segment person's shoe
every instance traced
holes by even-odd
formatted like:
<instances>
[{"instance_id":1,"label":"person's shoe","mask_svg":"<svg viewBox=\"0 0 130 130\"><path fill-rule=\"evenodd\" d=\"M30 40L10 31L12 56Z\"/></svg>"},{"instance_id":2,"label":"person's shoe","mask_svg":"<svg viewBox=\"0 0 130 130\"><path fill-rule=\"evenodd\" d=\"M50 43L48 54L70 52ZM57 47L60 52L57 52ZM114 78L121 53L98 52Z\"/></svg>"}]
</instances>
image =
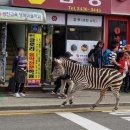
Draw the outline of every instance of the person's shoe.
<instances>
[{"instance_id":1,"label":"person's shoe","mask_svg":"<svg viewBox=\"0 0 130 130\"><path fill-rule=\"evenodd\" d=\"M21 97L25 97L26 95L23 93L19 93Z\"/></svg>"},{"instance_id":2,"label":"person's shoe","mask_svg":"<svg viewBox=\"0 0 130 130\"><path fill-rule=\"evenodd\" d=\"M55 95L57 94L53 91L52 90L51 95Z\"/></svg>"},{"instance_id":3,"label":"person's shoe","mask_svg":"<svg viewBox=\"0 0 130 130\"><path fill-rule=\"evenodd\" d=\"M60 94L62 95L58 96L58 99L66 99L67 97L68 96L64 94Z\"/></svg>"},{"instance_id":4,"label":"person's shoe","mask_svg":"<svg viewBox=\"0 0 130 130\"><path fill-rule=\"evenodd\" d=\"M57 97L58 96L62 95L60 93L56 93Z\"/></svg>"},{"instance_id":5,"label":"person's shoe","mask_svg":"<svg viewBox=\"0 0 130 130\"><path fill-rule=\"evenodd\" d=\"M22 97L18 94L20 93L15 93L14 97L15 95L15 97L19 98Z\"/></svg>"}]
</instances>

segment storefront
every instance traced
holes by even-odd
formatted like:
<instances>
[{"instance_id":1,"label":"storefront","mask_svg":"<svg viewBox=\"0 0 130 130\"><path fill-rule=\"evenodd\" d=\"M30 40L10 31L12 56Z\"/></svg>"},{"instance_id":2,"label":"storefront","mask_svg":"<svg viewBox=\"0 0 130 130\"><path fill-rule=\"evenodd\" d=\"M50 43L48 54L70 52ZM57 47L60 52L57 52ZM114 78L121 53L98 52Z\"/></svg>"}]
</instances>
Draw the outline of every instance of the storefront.
<instances>
[{"instance_id":1,"label":"storefront","mask_svg":"<svg viewBox=\"0 0 130 130\"><path fill-rule=\"evenodd\" d=\"M125 44L130 44L130 7L129 9L130 1L128 0L112 0L111 3L111 15L106 15L105 18L105 32L104 30L105 34L104 37L106 45L105 43L105 46L106 48L109 47L110 43L111 40L116 39L120 42L121 49L125 47L127 45Z\"/></svg>"},{"instance_id":2,"label":"storefront","mask_svg":"<svg viewBox=\"0 0 130 130\"><path fill-rule=\"evenodd\" d=\"M45 24L46 20L46 15L44 10L39 10L23 8L10 7L4 6L0 6L0 54L0 79L1 83L3 83L9 80L9 76L11 75L11 67L13 60L13 59L16 54L18 46L19 47L25 47L26 49L28 61L28 79L27 81L28 85L31 84L39 84L41 80L41 63L42 57L41 59L42 53L42 40L43 42L42 35L42 25Z\"/></svg>"},{"instance_id":3,"label":"storefront","mask_svg":"<svg viewBox=\"0 0 130 130\"><path fill-rule=\"evenodd\" d=\"M20 3L19 0L13 0L12 6L17 6L39 8L45 9L47 13L47 21L45 26L44 24L44 45L43 52L44 52L42 56L44 57L43 60L42 69L43 67L42 74L42 80L43 82L47 81L51 81L51 77L52 63L53 58L56 57L63 55L66 51L70 51L73 55L73 59L83 63L83 64L87 64L87 57L88 53L94 46L100 40L104 40L103 33L104 22L104 18L105 14L110 14L110 8L111 2L109 1L106 6L106 2L103 0L84 0L80 1L68 0L69 1L64 0L56 1L58 0L53 0L53 4L51 0L22 0Z\"/></svg>"},{"instance_id":4,"label":"storefront","mask_svg":"<svg viewBox=\"0 0 130 130\"><path fill-rule=\"evenodd\" d=\"M43 81L51 81L51 76L52 62L53 58L63 54L66 51L70 51L73 55L74 60L76 60L83 63L83 64L87 64L87 55L90 49L92 49L98 40L103 40L105 44L105 49L109 46L111 40L116 39L120 41L121 46L130 43L130 35L129 31L130 27L130 20L129 16L130 14L130 10L129 6L130 2L129 0L81 0L52 0L38 0L23 0L19 2L19 0L13 0L12 5L15 6L38 8L44 9L48 12L47 15L47 21L44 27L44 49L45 53L43 54L44 60L43 58L44 64L42 65L43 69Z\"/></svg>"}]
</instances>

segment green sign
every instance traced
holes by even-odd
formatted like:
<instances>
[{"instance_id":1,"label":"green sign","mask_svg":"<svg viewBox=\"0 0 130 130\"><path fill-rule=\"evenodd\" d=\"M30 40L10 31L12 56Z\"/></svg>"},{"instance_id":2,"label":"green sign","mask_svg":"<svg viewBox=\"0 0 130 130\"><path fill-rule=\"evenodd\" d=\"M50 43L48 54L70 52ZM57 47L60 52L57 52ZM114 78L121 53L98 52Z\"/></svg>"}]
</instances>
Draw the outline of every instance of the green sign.
<instances>
[{"instance_id":1,"label":"green sign","mask_svg":"<svg viewBox=\"0 0 130 130\"><path fill-rule=\"evenodd\" d=\"M3 21L9 21L22 22L37 23L41 23L41 24L45 23L46 19L46 15L44 10L28 9L22 8L10 7L6 7L0 6L0 20Z\"/></svg>"}]
</instances>

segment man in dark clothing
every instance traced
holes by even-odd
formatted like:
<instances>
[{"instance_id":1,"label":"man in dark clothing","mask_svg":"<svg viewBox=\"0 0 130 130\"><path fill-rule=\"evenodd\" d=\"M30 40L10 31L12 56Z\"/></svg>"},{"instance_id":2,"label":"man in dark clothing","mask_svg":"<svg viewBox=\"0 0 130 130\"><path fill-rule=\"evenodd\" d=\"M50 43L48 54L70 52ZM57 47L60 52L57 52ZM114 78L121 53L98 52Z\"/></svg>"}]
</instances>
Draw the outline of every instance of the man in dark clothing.
<instances>
[{"instance_id":1,"label":"man in dark clothing","mask_svg":"<svg viewBox=\"0 0 130 130\"><path fill-rule=\"evenodd\" d=\"M71 81L69 75L64 75L58 78L57 79L54 83L55 85L55 87L53 91L52 90L52 94L57 94L57 92L59 89L60 88L61 88L60 93L62 98L63 96L63 98L67 96L64 96L66 95L70 86L72 86L72 82L74 81ZM66 52L64 56L62 56L69 59L72 55L73 56L70 52ZM65 94L64 94L65 86L66 88Z\"/></svg>"}]
</instances>

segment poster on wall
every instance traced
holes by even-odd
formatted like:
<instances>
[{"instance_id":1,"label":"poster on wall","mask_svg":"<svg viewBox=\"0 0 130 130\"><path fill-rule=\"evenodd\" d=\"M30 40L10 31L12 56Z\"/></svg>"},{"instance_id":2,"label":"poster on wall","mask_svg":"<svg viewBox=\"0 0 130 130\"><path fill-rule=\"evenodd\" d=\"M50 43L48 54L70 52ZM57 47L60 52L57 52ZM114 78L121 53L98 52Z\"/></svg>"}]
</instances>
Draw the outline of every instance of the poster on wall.
<instances>
[{"instance_id":1,"label":"poster on wall","mask_svg":"<svg viewBox=\"0 0 130 130\"><path fill-rule=\"evenodd\" d=\"M28 85L38 85L40 84L41 76L41 57L42 45L41 47L42 43L42 34L33 33L29 33L28 36L28 77L27 75L28 79Z\"/></svg>"},{"instance_id":2,"label":"poster on wall","mask_svg":"<svg viewBox=\"0 0 130 130\"><path fill-rule=\"evenodd\" d=\"M90 51L90 50L94 48L94 45L96 45L98 41L92 41L78 40L67 40L67 44L66 51L69 51L73 56L70 58L81 63L82 64L88 64L88 54Z\"/></svg>"}]
</instances>

